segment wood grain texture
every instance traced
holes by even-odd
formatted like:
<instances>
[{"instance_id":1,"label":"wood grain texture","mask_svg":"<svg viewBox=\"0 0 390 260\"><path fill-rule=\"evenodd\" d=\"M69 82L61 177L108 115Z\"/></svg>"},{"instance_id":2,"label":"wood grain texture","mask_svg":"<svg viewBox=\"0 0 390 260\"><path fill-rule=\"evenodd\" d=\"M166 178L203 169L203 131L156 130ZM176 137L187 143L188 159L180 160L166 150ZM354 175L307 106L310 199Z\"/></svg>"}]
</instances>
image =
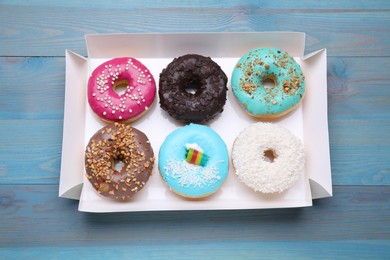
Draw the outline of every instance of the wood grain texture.
<instances>
[{"instance_id":1,"label":"wood grain texture","mask_svg":"<svg viewBox=\"0 0 390 260\"><path fill-rule=\"evenodd\" d=\"M111 9L134 8L138 9L143 8L147 9L152 8L172 8L176 7L189 8L196 8L200 7L205 8L229 8L237 6L246 6L249 8L296 9L319 9L323 10L332 9L342 9L346 10L355 9L386 9L390 8L390 3L385 0L374 0L369 2L362 0L345 0L341 2L335 1L320 2L313 0L306 0L293 2L288 0L271 1L263 0L258 1L244 0L235 0L223 1L219 0L199 1L194 1L172 0L168 1L162 0L147 1L137 0L133 1L121 0L116 0L114 6L110 0L97 0L93 2L93 8ZM91 8L91 5L89 1L70 0L66 1L58 1L36 0L32 2L23 0L2 0L2 4L21 6L45 6L62 7L85 8Z\"/></svg>"},{"instance_id":2,"label":"wood grain texture","mask_svg":"<svg viewBox=\"0 0 390 260\"><path fill-rule=\"evenodd\" d=\"M128 33L201 32L238 31L302 31L307 33L307 52L326 47L330 56L390 56L390 34L388 30L390 26L390 9L359 9L363 4L356 4L357 9L343 9L342 5L334 9L288 9L258 6L250 4L239 4L229 7L203 7L199 5L195 7L158 7L141 5L137 8L131 5L127 7L113 5L109 6L101 5L94 6L78 5L14 5L8 2L0 4L0 23L2 27L0 34L0 56L63 56L66 48L85 55L84 35L90 33Z\"/></svg>"},{"instance_id":3,"label":"wood grain texture","mask_svg":"<svg viewBox=\"0 0 390 260\"><path fill-rule=\"evenodd\" d=\"M57 198L58 185L0 185L0 211L2 218L0 225L0 246L40 246L44 245L51 246L59 245L70 246L78 246L82 240L83 245L92 245L97 242L103 242L108 246L118 244L142 244L146 242L175 241L227 240L232 241L246 240L259 241L277 241L283 237L283 241L300 241L385 240L390 238L390 229L388 218L390 211L390 187L354 186L335 186L333 198L318 200L313 207L306 208L290 209L214 211L147 212L97 214L77 212L77 202L65 199Z\"/></svg>"},{"instance_id":4,"label":"wood grain texture","mask_svg":"<svg viewBox=\"0 0 390 260\"><path fill-rule=\"evenodd\" d=\"M5 119L56 119L63 118L64 104L65 74L65 59L48 57L43 58L27 57L0 57L0 77L2 82L0 85L0 118Z\"/></svg>"},{"instance_id":5,"label":"wood grain texture","mask_svg":"<svg viewBox=\"0 0 390 260\"><path fill-rule=\"evenodd\" d=\"M63 120L45 120L0 120L0 142L1 146L0 153L0 184L58 184L61 158L62 128ZM352 120L354 121L332 120L329 126L333 184L338 185L390 185L390 162L388 158L390 153L390 140L389 136L390 122L384 121Z\"/></svg>"},{"instance_id":6,"label":"wood grain texture","mask_svg":"<svg viewBox=\"0 0 390 260\"><path fill-rule=\"evenodd\" d=\"M61 158L62 136L62 120L0 120L0 184L47 183L59 183L59 177Z\"/></svg>"},{"instance_id":7,"label":"wood grain texture","mask_svg":"<svg viewBox=\"0 0 390 260\"><path fill-rule=\"evenodd\" d=\"M390 77L388 72L390 51L390 1L379 0L313 1L287 1L214 0L208 1L117 1L101 0L91 1L0 0L0 259L87 259L91 258L182 259L388 259L390 254ZM328 99L329 127L334 197L314 201L314 206L309 208L260 210L143 212L103 214L85 214L77 211L78 202L57 198L61 152L64 94L65 65L64 50L69 49L85 55L84 33L97 33L221 32L221 31L306 31L306 53L323 48L328 48Z\"/></svg>"},{"instance_id":8,"label":"wood grain texture","mask_svg":"<svg viewBox=\"0 0 390 260\"><path fill-rule=\"evenodd\" d=\"M276 242L245 240L246 239L232 241L228 240L218 241L209 241L205 239L202 241L175 241L173 244L166 240L151 243L101 246L65 246L61 245L46 247L9 247L5 249L0 249L0 256L4 259L19 259L23 258L36 259L40 259L43 257L51 259L71 259L76 257L80 259L183 259L276 259L378 259L387 259L390 252L390 242L383 240L363 240L341 241L332 241L318 242L312 241L288 242L284 241Z\"/></svg>"}]
</instances>

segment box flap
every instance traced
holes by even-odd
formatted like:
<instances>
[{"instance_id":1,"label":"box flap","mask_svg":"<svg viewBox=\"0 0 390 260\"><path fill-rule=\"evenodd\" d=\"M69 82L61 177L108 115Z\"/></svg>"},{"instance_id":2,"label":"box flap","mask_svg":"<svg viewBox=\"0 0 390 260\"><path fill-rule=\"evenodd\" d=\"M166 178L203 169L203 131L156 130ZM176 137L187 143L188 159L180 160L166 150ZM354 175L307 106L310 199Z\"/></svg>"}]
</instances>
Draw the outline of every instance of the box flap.
<instances>
[{"instance_id":1,"label":"box flap","mask_svg":"<svg viewBox=\"0 0 390 260\"><path fill-rule=\"evenodd\" d=\"M231 32L224 32L220 33L191 33L149 34L94 34L86 35L86 41L89 58L106 58L121 57L125 56L141 58L168 58L175 57L190 53L195 53L207 56L217 57L240 57L250 49L260 47L275 47L287 51L290 55L295 56L302 57L304 53L305 41L305 33L297 32L239 32L235 33Z\"/></svg>"},{"instance_id":2,"label":"box flap","mask_svg":"<svg viewBox=\"0 0 390 260\"><path fill-rule=\"evenodd\" d=\"M326 48L307 55L303 58L302 65L305 74L310 74L310 77L306 77L306 81L307 87L306 96L303 102L303 108L304 117L313 119L304 121L305 148L307 157L306 164L306 172L310 174L308 177L310 181L312 196L313 199L328 197L332 196L332 191L331 168L329 143L328 126L327 101L327 68Z\"/></svg>"},{"instance_id":3,"label":"box flap","mask_svg":"<svg viewBox=\"0 0 390 260\"><path fill-rule=\"evenodd\" d=\"M85 58L66 49L66 69L65 92L65 103L64 112L63 135L62 152L61 165L61 169L59 189L59 196L61 197L73 199L79 199L83 181L82 174L84 171L84 149L83 145L76 146L73 144L84 144L85 110L86 82L88 70L88 64Z\"/></svg>"}]
</instances>

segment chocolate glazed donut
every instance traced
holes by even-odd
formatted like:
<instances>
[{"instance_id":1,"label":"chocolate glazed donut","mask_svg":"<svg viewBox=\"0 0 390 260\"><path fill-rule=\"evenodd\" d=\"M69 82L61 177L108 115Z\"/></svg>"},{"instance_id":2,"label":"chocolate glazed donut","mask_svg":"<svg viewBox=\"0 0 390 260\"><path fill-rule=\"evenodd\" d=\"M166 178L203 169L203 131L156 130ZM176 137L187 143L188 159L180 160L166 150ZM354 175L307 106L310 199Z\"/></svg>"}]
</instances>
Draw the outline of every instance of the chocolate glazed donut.
<instances>
[{"instance_id":1,"label":"chocolate glazed donut","mask_svg":"<svg viewBox=\"0 0 390 260\"><path fill-rule=\"evenodd\" d=\"M86 148L85 155L85 162L86 176L97 192L102 195L109 198L121 201L125 201L129 200L144 187L152 172L154 161L154 154L147 136L142 132L137 129L125 124L115 123L104 127L94 134ZM114 166L116 162L122 162L123 165L120 170L116 170Z\"/></svg>"},{"instance_id":2,"label":"chocolate glazed donut","mask_svg":"<svg viewBox=\"0 0 390 260\"><path fill-rule=\"evenodd\" d=\"M223 107L226 102L227 86L227 77L218 64L214 62L211 58L195 54L188 54L174 59L160 74L159 87L159 95L161 108L174 118L185 123L193 122L198 123L211 119L219 113L223 111Z\"/></svg>"}]
</instances>

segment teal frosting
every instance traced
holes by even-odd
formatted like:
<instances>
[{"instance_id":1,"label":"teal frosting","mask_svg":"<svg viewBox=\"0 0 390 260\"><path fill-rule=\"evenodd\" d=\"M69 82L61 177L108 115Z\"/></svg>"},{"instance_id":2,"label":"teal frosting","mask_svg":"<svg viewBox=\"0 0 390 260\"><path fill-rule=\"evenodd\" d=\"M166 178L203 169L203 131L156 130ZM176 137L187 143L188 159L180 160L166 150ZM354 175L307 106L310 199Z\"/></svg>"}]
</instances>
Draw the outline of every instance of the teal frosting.
<instances>
[{"instance_id":1,"label":"teal frosting","mask_svg":"<svg viewBox=\"0 0 390 260\"><path fill-rule=\"evenodd\" d=\"M304 77L301 69L298 63L286 52L276 48L257 48L250 51L240 58L233 71L231 82L233 92L245 110L254 116L267 116L280 114L290 109L300 102L304 95L305 89ZM263 83L263 79L269 79L275 82L275 86L270 88L266 88Z\"/></svg>"},{"instance_id":2,"label":"teal frosting","mask_svg":"<svg viewBox=\"0 0 390 260\"><path fill-rule=\"evenodd\" d=\"M214 192L219 188L226 178L228 174L228 151L226 145L219 135L213 130L206 126L195 124L190 124L174 131L167 136L159 151L159 170L165 182L176 192L187 197L202 197L210 194ZM203 167L186 162L187 144L194 144L200 147L203 152L207 157L207 162Z\"/></svg>"}]
</instances>

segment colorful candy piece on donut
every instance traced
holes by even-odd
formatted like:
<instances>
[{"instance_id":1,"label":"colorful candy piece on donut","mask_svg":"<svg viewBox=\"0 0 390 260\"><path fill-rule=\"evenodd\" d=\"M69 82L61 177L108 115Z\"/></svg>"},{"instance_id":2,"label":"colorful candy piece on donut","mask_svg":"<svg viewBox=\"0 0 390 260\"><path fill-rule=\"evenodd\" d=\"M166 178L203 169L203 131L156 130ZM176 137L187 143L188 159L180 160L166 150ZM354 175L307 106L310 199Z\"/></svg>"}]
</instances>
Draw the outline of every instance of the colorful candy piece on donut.
<instances>
[{"instance_id":1,"label":"colorful candy piece on donut","mask_svg":"<svg viewBox=\"0 0 390 260\"><path fill-rule=\"evenodd\" d=\"M205 166L208 158L208 156L202 152L192 148L188 148L187 151L186 161L189 163L201 166Z\"/></svg>"}]
</instances>

